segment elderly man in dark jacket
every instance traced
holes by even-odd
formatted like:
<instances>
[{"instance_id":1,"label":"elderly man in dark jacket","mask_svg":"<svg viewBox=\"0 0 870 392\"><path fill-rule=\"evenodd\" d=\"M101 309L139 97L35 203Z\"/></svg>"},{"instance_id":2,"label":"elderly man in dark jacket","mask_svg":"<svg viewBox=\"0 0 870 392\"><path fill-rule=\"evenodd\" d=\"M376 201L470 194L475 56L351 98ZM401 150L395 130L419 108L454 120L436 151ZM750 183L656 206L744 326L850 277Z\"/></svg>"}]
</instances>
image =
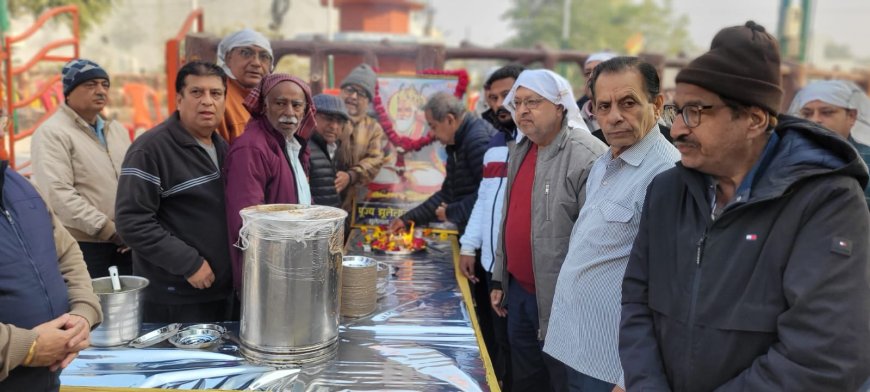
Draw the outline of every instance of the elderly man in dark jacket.
<instances>
[{"instance_id":1,"label":"elderly man in dark jacket","mask_svg":"<svg viewBox=\"0 0 870 392\"><path fill-rule=\"evenodd\" d=\"M448 93L435 93L423 107L430 131L436 140L447 146L447 173L440 190L418 206L391 222L390 230L395 232L404 229L407 222L413 221L418 225L424 225L435 220L454 223L458 226L459 232L463 233L477 197L477 193L482 177L483 157L490 139L496 132L489 122L469 114L460 100Z\"/></svg>"},{"instance_id":2,"label":"elderly man in dark jacket","mask_svg":"<svg viewBox=\"0 0 870 392\"><path fill-rule=\"evenodd\" d=\"M848 142L811 122L775 114L781 106L779 47L776 40L751 21L744 26L726 28L715 36L710 51L692 62L678 74L674 104L665 107L665 114L675 117L672 135L682 158L678 166L659 175L649 186L639 230L625 274L622 292L622 315L619 344L627 391L854 391L870 376L870 253L870 217L861 191L869 179L866 167Z\"/></svg>"},{"instance_id":3,"label":"elderly man in dark jacket","mask_svg":"<svg viewBox=\"0 0 870 392\"><path fill-rule=\"evenodd\" d=\"M312 197L314 204L336 207L341 207L341 203L336 182L336 172L335 155L340 143L340 132L350 119L343 101L338 97L325 94L320 94L313 97L314 104L316 108L316 128L311 137L309 146L310 154L309 161L310 185Z\"/></svg>"}]
</instances>

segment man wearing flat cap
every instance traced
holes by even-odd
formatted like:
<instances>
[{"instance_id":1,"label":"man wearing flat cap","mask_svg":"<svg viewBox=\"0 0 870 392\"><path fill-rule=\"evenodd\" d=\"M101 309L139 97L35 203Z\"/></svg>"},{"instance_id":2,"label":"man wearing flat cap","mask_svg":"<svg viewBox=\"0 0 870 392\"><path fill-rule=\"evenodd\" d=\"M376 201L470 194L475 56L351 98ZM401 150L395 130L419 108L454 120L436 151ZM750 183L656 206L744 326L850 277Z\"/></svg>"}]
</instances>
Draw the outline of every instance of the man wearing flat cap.
<instances>
[{"instance_id":1,"label":"man wearing flat cap","mask_svg":"<svg viewBox=\"0 0 870 392\"><path fill-rule=\"evenodd\" d=\"M677 74L674 104L665 106L665 115L674 117L672 135L682 158L676 167L657 176L649 186L638 231L623 281L619 347L627 391L854 391L870 376L870 254L870 216L862 192L868 180L867 168L846 140L810 121L787 116L776 117L782 105L779 47L775 39L755 22L720 30L709 49Z\"/></svg>"},{"instance_id":2,"label":"man wearing flat cap","mask_svg":"<svg viewBox=\"0 0 870 392\"><path fill-rule=\"evenodd\" d=\"M309 145L310 154L309 161L310 183L313 204L331 206L340 208L341 202L335 182L336 176L336 151L341 143L340 136L342 130L350 119L344 104L340 97L324 94L317 94L313 99L316 110L316 126Z\"/></svg>"}]
</instances>

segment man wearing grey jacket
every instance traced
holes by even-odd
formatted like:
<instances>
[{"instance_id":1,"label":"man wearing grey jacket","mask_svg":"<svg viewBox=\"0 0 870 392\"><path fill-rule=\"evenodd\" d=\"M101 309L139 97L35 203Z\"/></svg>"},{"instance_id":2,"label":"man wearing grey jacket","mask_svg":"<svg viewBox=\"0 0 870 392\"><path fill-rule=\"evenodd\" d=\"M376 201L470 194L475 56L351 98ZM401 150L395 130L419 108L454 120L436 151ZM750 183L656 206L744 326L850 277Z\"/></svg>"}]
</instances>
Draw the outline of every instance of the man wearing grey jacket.
<instances>
[{"instance_id":1,"label":"man wearing grey jacket","mask_svg":"<svg viewBox=\"0 0 870 392\"><path fill-rule=\"evenodd\" d=\"M568 248L570 234L585 199L585 181L594 162L606 150L606 146L589 133L576 105L570 84L562 77L548 70L528 70L521 73L506 99L506 106L524 137L510 150L507 187L501 233L493 270L492 306L499 316L504 317L509 313L508 330L513 376L512 391L541 390L542 383L554 390L562 390L566 381L564 367L557 361L542 352L557 278Z\"/></svg>"}]
</instances>

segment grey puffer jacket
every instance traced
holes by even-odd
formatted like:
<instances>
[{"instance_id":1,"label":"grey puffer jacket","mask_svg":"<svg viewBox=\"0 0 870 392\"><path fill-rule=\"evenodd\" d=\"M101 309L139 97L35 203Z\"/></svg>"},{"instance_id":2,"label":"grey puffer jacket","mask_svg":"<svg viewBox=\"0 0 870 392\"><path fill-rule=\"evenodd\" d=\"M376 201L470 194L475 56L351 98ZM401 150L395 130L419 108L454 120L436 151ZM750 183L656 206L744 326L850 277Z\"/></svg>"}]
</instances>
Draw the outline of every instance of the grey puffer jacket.
<instances>
[{"instance_id":1,"label":"grey puffer jacket","mask_svg":"<svg viewBox=\"0 0 870 392\"><path fill-rule=\"evenodd\" d=\"M606 146L584 129L573 129L565 123L556 138L547 146L538 148L532 197L532 254L539 322L538 340L545 339L557 278L566 255L573 226L585 201L585 186L588 175L595 160L606 151ZM493 289L501 289L508 283L508 274L504 240L507 208L510 204L510 191L522 161L532 144L528 138L524 138L511 148L508 166L508 177L501 230L493 270Z\"/></svg>"}]
</instances>

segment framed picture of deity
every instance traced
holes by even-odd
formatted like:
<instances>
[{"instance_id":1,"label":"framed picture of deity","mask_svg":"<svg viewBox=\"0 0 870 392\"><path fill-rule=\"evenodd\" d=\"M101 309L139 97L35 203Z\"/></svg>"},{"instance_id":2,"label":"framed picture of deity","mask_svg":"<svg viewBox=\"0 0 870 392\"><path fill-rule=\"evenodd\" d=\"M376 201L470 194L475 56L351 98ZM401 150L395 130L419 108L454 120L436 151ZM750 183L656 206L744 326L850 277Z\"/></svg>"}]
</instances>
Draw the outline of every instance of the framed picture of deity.
<instances>
[{"instance_id":1,"label":"framed picture of deity","mask_svg":"<svg viewBox=\"0 0 870 392\"><path fill-rule=\"evenodd\" d=\"M467 73L461 71L428 71L415 75L379 75L373 105L375 116L386 133L382 147L384 152L384 164L374 179L365 187L358 187L351 221L355 227L370 226L387 226L389 222L415 207L439 190L446 174L446 152L444 146L431 137L422 107L433 94L440 92L452 93L461 99L467 86ZM455 230L453 226L436 223L428 226L436 229Z\"/></svg>"}]
</instances>

